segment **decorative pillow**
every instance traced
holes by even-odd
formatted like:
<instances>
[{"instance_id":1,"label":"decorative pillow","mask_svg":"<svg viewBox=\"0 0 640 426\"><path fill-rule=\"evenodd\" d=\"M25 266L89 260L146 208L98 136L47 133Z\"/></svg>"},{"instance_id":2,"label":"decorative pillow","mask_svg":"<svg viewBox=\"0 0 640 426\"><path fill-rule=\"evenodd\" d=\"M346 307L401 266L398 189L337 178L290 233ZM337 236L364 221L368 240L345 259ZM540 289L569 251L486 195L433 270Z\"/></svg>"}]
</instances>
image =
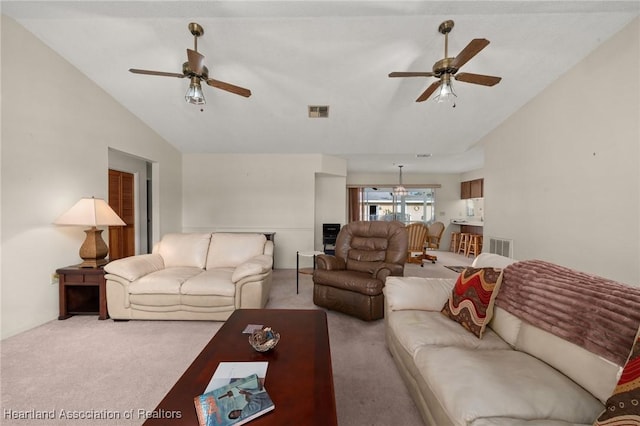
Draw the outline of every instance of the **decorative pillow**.
<instances>
[{"instance_id":1,"label":"decorative pillow","mask_svg":"<svg viewBox=\"0 0 640 426\"><path fill-rule=\"evenodd\" d=\"M451 295L440 312L458 323L481 339L485 328L492 316L494 303L503 275L502 269L496 268L469 268L462 271L456 282Z\"/></svg>"},{"instance_id":2,"label":"decorative pillow","mask_svg":"<svg viewBox=\"0 0 640 426\"><path fill-rule=\"evenodd\" d=\"M640 330L639 330L633 347L612 396L607 400L605 409L595 422L593 426L618 425L640 425Z\"/></svg>"}]
</instances>

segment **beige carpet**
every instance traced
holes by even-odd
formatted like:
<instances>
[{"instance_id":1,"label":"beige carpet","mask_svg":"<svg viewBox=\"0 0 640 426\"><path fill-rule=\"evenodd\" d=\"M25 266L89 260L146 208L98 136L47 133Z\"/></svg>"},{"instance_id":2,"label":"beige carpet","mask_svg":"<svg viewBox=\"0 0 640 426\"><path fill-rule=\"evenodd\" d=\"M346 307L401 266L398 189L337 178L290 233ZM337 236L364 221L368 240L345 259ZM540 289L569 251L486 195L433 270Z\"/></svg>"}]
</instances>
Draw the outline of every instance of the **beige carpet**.
<instances>
[{"instance_id":1,"label":"beige carpet","mask_svg":"<svg viewBox=\"0 0 640 426\"><path fill-rule=\"evenodd\" d=\"M0 421L1 425L138 425L144 421L145 410L151 412L204 346L222 325L218 322L180 321L132 321L126 322L98 321L96 316L76 316L64 321L55 320L1 342L0 387L1 396ZM421 425L421 419L398 373L384 342L384 325L382 320L369 323L335 312L328 312L328 319L338 418L340 426L381 425ZM315 308L312 302L312 280L310 275L300 274L300 294L295 293L295 270L275 270L273 290L267 308ZM470 259L449 253L440 253L437 264L406 265L405 276L454 277L458 275L442 266L470 263ZM55 419L33 420L33 416L48 415L53 411ZM87 415L102 417L118 417L122 419L86 419ZM10 419L19 416L30 416L30 419ZM132 419L123 419L131 414Z\"/></svg>"}]
</instances>

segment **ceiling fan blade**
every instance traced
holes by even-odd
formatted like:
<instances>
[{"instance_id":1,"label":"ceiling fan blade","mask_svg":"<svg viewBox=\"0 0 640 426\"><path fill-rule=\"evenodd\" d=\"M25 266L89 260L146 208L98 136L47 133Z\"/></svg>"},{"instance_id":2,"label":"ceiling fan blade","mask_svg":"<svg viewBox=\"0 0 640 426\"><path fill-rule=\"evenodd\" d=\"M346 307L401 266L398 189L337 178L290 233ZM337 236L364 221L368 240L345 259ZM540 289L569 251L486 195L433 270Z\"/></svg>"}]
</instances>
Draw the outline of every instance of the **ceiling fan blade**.
<instances>
[{"instance_id":1,"label":"ceiling fan blade","mask_svg":"<svg viewBox=\"0 0 640 426\"><path fill-rule=\"evenodd\" d=\"M392 77L430 77L434 76L434 72L392 72L387 76Z\"/></svg>"},{"instance_id":2,"label":"ceiling fan blade","mask_svg":"<svg viewBox=\"0 0 640 426\"><path fill-rule=\"evenodd\" d=\"M251 91L248 89L210 78L205 81L210 86L214 87L242 96L247 97L251 97Z\"/></svg>"},{"instance_id":3,"label":"ceiling fan blade","mask_svg":"<svg viewBox=\"0 0 640 426\"><path fill-rule=\"evenodd\" d=\"M455 80L469 83L478 84L486 86L493 86L501 81L501 77L492 76L484 75L469 73L461 73L455 75Z\"/></svg>"},{"instance_id":4,"label":"ceiling fan blade","mask_svg":"<svg viewBox=\"0 0 640 426\"><path fill-rule=\"evenodd\" d=\"M187 54L189 67L191 71L198 75L202 75L204 59L203 55L196 51L191 49L187 49Z\"/></svg>"},{"instance_id":5,"label":"ceiling fan blade","mask_svg":"<svg viewBox=\"0 0 640 426\"><path fill-rule=\"evenodd\" d=\"M440 86L441 82L440 80L439 80L432 83L416 100L416 102L422 102L428 99L439 86Z\"/></svg>"},{"instance_id":6,"label":"ceiling fan blade","mask_svg":"<svg viewBox=\"0 0 640 426\"><path fill-rule=\"evenodd\" d=\"M490 43L488 39L474 39L451 61L450 67L459 69L460 68L483 49Z\"/></svg>"},{"instance_id":7,"label":"ceiling fan blade","mask_svg":"<svg viewBox=\"0 0 640 426\"><path fill-rule=\"evenodd\" d=\"M166 72L135 69L132 68L128 70L133 73L140 74L150 75L163 76L172 77L183 78L186 76L183 74Z\"/></svg>"}]
</instances>

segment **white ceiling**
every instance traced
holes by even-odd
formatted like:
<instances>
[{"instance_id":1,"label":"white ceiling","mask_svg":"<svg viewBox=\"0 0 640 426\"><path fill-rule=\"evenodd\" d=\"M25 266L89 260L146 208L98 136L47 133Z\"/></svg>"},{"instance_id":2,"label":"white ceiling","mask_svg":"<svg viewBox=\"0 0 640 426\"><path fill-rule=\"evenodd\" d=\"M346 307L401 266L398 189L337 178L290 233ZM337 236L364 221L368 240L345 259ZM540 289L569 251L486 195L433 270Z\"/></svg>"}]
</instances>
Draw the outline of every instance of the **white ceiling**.
<instances>
[{"instance_id":1,"label":"white ceiling","mask_svg":"<svg viewBox=\"0 0 640 426\"><path fill-rule=\"evenodd\" d=\"M397 171L396 164L405 164L404 172L462 172L483 167L483 153L478 141L640 13L640 1L302 1L98 1L1 1L2 13L14 18L184 153L320 153L345 157L350 172ZM449 38L449 56L455 56L472 38L487 38L492 43L461 68L465 72L502 76L502 81L492 88L459 82L454 83L458 98L455 109L430 101L419 103L413 102L434 79L430 78L387 78L391 71L430 71L433 63L444 56L444 38L438 31L439 24L449 18L456 22ZM186 26L197 21L206 31L197 43L211 77L251 89L252 97L245 98L203 85L207 102L204 109L184 103L188 80L128 73L129 67L180 73L188 48L193 48L193 39ZM307 105L330 105L329 119L308 119ZM434 154L431 158L415 158L424 153Z\"/></svg>"}]
</instances>

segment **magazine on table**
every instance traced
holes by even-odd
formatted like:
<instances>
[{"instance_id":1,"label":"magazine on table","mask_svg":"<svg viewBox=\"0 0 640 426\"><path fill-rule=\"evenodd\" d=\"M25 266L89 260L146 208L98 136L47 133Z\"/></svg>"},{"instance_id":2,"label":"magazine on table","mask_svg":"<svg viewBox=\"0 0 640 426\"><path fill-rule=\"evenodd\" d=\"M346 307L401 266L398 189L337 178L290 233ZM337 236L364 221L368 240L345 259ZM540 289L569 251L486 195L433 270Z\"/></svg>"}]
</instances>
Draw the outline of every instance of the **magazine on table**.
<instances>
[{"instance_id":1,"label":"magazine on table","mask_svg":"<svg viewBox=\"0 0 640 426\"><path fill-rule=\"evenodd\" d=\"M268 362L220 362L204 392L205 393L209 392L215 389L231 383L232 380L246 377L252 374L256 374L262 380L263 384L266 377Z\"/></svg>"},{"instance_id":2,"label":"magazine on table","mask_svg":"<svg viewBox=\"0 0 640 426\"><path fill-rule=\"evenodd\" d=\"M246 377L232 381L231 383L212 390L194 398L194 402L200 426L219 426L242 425L270 411L274 410L275 406L264 386L264 381L259 378L257 374L252 374Z\"/></svg>"}]
</instances>

